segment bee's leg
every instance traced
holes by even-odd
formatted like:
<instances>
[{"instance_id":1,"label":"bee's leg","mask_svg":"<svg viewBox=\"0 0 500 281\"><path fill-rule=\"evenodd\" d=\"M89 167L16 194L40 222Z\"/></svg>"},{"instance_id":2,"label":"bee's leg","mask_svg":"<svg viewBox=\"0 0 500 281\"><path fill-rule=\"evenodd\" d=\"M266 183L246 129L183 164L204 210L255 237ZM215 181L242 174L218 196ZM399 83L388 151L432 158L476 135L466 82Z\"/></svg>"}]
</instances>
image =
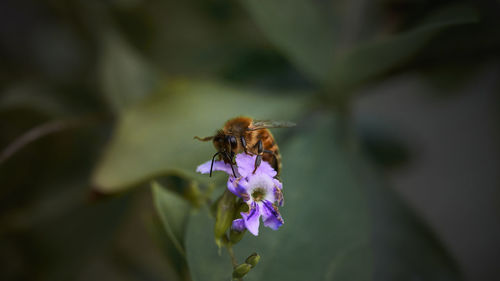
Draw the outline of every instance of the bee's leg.
<instances>
[{"instance_id":1,"label":"bee's leg","mask_svg":"<svg viewBox=\"0 0 500 281\"><path fill-rule=\"evenodd\" d=\"M232 150L230 153L230 163L234 165L235 163L235 159L234 158L235 154Z\"/></svg>"},{"instance_id":2,"label":"bee's leg","mask_svg":"<svg viewBox=\"0 0 500 281\"><path fill-rule=\"evenodd\" d=\"M245 139L243 135L242 137L241 135L240 140L241 143L245 154L249 154L247 150L247 144Z\"/></svg>"},{"instance_id":3,"label":"bee's leg","mask_svg":"<svg viewBox=\"0 0 500 281\"><path fill-rule=\"evenodd\" d=\"M234 169L232 162L231 165L230 164L233 174L233 175L236 179L237 176Z\"/></svg>"},{"instance_id":4,"label":"bee's leg","mask_svg":"<svg viewBox=\"0 0 500 281\"><path fill-rule=\"evenodd\" d=\"M264 153L274 154L274 152L269 150L263 150L263 154Z\"/></svg>"},{"instance_id":5,"label":"bee's leg","mask_svg":"<svg viewBox=\"0 0 500 281\"><path fill-rule=\"evenodd\" d=\"M257 155L255 162L255 167L253 173L254 175L257 169L260 165L261 163L262 155Z\"/></svg>"},{"instance_id":6,"label":"bee's leg","mask_svg":"<svg viewBox=\"0 0 500 281\"><path fill-rule=\"evenodd\" d=\"M255 174L256 171L259 166L260 166L264 149L263 150L263 145L262 140L259 140L256 144L258 153L255 162L255 167L253 173Z\"/></svg>"},{"instance_id":7,"label":"bee's leg","mask_svg":"<svg viewBox=\"0 0 500 281\"><path fill-rule=\"evenodd\" d=\"M232 159L234 154L232 151L231 154L229 154L226 152L224 153L231 167L234 177L238 177L237 176L235 172L234 168L233 166L237 163L233 163L233 159Z\"/></svg>"}]
</instances>

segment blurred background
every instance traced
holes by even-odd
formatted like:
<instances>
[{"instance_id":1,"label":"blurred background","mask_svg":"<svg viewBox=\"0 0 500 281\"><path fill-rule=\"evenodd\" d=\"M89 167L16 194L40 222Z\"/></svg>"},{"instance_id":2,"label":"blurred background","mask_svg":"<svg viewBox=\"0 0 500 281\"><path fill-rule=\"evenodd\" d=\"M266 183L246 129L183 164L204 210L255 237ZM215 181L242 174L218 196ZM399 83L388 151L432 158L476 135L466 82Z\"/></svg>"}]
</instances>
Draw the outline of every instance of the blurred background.
<instances>
[{"instance_id":1,"label":"blurred background","mask_svg":"<svg viewBox=\"0 0 500 281\"><path fill-rule=\"evenodd\" d=\"M274 133L283 150L284 182L292 195L294 183L286 180L294 167L302 158L335 148L310 145L310 150L286 149L302 138L315 144L315 131L338 130L352 134L359 151L409 213L416 215L419 227L426 230L422 241L432 240L463 280L500 280L500 105L499 101L500 81L500 1L491 0L477 1L377 0L332 1L328 0L192 0L184 1L162 0L2 0L0 6L0 280L190 280L194 266L178 254L161 225L166 222L148 184L153 178L160 181L171 191L195 203L197 194L208 190L209 178L195 178L194 168L214 154L210 144L191 141L194 135L209 136L229 118L242 114L259 119L291 120L300 124L295 129ZM327 114L342 120L339 129L315 127ZM318 171L335 159L317 157ZM417 277L393 280L454 280ZM200 186L192 189L193 178ZM363 176L354 169L354 178Z\"/></svg>"}]
</instances>

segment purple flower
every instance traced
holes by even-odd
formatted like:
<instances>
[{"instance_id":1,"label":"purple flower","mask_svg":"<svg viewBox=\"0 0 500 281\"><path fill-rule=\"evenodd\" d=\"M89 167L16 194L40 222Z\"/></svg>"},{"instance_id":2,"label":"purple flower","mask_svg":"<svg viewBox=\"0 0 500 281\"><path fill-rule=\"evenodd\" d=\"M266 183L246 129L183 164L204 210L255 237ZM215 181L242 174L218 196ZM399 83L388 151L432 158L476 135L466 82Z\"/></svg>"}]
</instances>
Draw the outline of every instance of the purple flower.
<instances>
[{"instance_id":1,"label":"purple flower","mask_svg":"<svg viewBox=\"0 0 500 281\"><path fill-rule=\"evenodd\" d=\"M256 174L246 178L248 179L243 178L236 183L236 189L241 198L249 205L249 211L241 213L242 219L238 219L233 222L232 228L238 231L244 230L242 225L254 235L258 235L260 220L261 215L265 226L272 228L271 229L276 230L283 224L283 220L277 208L273 203L282 204L283 200L280 185L275 184L278 181L270 177L266 174Z\"/></svg>"},{"instance_id":2,"label":"purple flower","mask_svg":"<svg viewBox=\"0 0 500 281\"><path fill-rule=\"evenodd\" d=\"M252 234L257 236L260 222L261 215L265 226L269 227L275 231L284 223L275 203L282 207L283 202L282 189L282 185L280 181L274 178L277 173L267 162L263 161L257 169L255 173L253 173L256 155L248 155L244 153L239 153L236 157L237 170L240 177L234 178L230 165L221 161L214 162L213 171L225 171L229 176L227 186L230 191L237 196L243 199L249 205L249 211L241 213L242 218L234 220L231 228L238 231L243 231L246 227ZM210 172L211 160L197 167L197 172L205 174Z\"/></svg>"}]
</instances>

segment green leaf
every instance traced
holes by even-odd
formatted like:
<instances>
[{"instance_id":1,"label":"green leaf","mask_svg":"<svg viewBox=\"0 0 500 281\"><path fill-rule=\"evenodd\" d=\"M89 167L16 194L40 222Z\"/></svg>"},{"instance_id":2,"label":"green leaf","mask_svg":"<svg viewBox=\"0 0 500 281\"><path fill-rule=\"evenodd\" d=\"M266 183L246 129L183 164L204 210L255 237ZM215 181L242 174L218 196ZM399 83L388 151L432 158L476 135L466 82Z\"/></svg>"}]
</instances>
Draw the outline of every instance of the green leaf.
<instances>
[{"instance_id":1,"label":"green leaf","mask_svg":"<svg viewBox=\"0 0 500 281\"><path fill-rule=\"evenodd\" d=\"M119 112L131 105L136 103L147 97L158 85L158 76L149 64L130 46L115 32L110 31L104 33L102 41L101 54L99 64L99 77L102 91L111 107L115 112Z\"/></svg>"},{"instance_id":2,"label":"green leaf","mask_svg":"<svg viewBox=\"0 0 500 281\"><path fill-rule=\"evenodd\" d=\"M204 143L193 139L194 136L206 136L213 135L216 129L221 128L227 119L240 115L246 115L260 119L293 120L303 107L303 100L298 94L285 97L275 96L268 92L260 90L245 90L208 82L195 82L178 80L169 82L162 90L144 101L124 111L120 117L115 131L107 148L93 175L93 181L95 188L104 193L116 192L137 184L155 176L175 172L193 173L198 165L209 160L214 152L213 145L208 142Z\"/></svg>"},{"instance_id":3,"label":"green leaf","mask_svg":"<svg viewBox=\"0 0 500 281\"><path fill-rule=\"evenodd\" d=\"M438 34L453 25L455 23L447 23L438 25L421 28L369 44L361 46L338 58L330 72L331 80L328 86L332 89L334 94L347 94L349 89L378 76L388 72L392 69L403 64L431 39Z\"/></svg>"},{"instance_id":4,"label":"green leaf","mask_svg":"<svg viewBox=\"0 0 500 281\"><path fill-rule=\"evenodd\" d=\"M213 228L215 222L208 214L208 210L203 209L199 212L195 213L190 217L186 234L186 253L192 281L211 280L230 280L233 269L231 264L229 254L225 251L220 251L215 243L215 238ZM202 247L197 250L196 247Z\"/></svg>"},{"instance_id":5,"label":"green leaf","mask_svg":"<svg viewBox=\"0 0 500 281\"><path fill-rule=\"evenodd\" d=\"M477 21L478 17L474 10L470 7L462 4L451 4L430 16L425 22L409 31L390 35L380 34L384 27L379 25L379 19L375 19L377 7L368 1L343 1L332 3L330 1L282 0L262 1L258 0L246 0L241 2L247 9L268 39L273 43L301 70L316 82L327 85L336 95L349 93L350 88L377 76L383 74L397 66L402 65L435 36L451 27ZM369 31L362 30L369 26Z\"/></svg>"},{"instance_id":6,"label":"green leaf","mask_svg":"<svg viewBox=\"0 0 500 281\"><path fill-rule=\"evenodd\" d=\"M46 221L41 221L33 229L33 234L35 238L36 248L43 260L41 260L41 268L42 280L72 280L76 278L82 267L97 256L102 256L104 251L109 250L112 245L117 229L120 224L129 205L131 196L130 193L113 198L89 204L75 199L72 205L73 209L66 213Z\"/></svg>"},{"instance_id":7,"label":"green leaf","mask_svg":"<svg viewBox=\"0 0 500 281\"><path fill-rule=\"evenodd\" d=\"M161 220L165 231L169 238L181 255L185 256L184 243L184 239L187 222L191 208L190 204L184 199L172 192L166 189L156 182L152 182L151 186L155 208Z\"/></svg>"},{"instance_id":8,"label":"green leaf","mask_svg":"<svg viewBox=\"0 0 500 281\"><path fill-rule=\"evenodd\" d=\"M65 105L54 96L53 91L48 91L48 89L44 89L40 86L28 81L23 81L19 84L11 86L2 92L0 96L0 111L5 111L17 108L26 108L33 109L56 116L60 116L66 113Z\"/></svg>"},{"instance_id":9,"label":"green leaf","mask_svg":"<svg viewBox=\"0 0 500 281\"><path fill-rule=\"evenodd\" d=\"M321 81L327 78L329 68L333 59L336 32L329 20L327 12L330 8L321 6L319 1L295 0L274 0L270 1L252 0L245 0L241 2L247 9L264 34L295 64L311 78L317 81Z\"/></svg>"},{"instance_id":10,"label":"green leaf","mask_svg":"<svg viewBox=\"0 0 500 281\"><path fill-rule=\"evenodd\" d=\"M372 241L374 256L374 280L432 280L462 280L456 264L444 247L436 238L432 232L411 209L406 206L398 195L382 184L381 177L373 172L373 170L365 169L363 175L365 182L366 195L370 200L370 207L372 219Z\"/></svg>"},{"instance_id":11,"label":"green leaf","mask_svg":"<svg viewBox=\"0 0 500 281\"><path fill-rule=\"evenodd\" d=\"M249 253L256 252L261 256L260 264L249 272L244 280L432 280L459 280L453 262L431 233L397 197L387 188L358 155L353 138L349 137L341 120L324 115L311 120L312 128L302 128L302 135L291 141L290 145L283 147L284 164L282 176L284 185L285 206L280 209L286 223L277 232L262 227L258 238L248 235L233 248L240 263ZM192 216L188 226L186 241L187 257L193 281L228 280L232 271L230 260L226 253L219 257L210 231L213 221L204 212Z\"/></svg>"},{"instance_id":12,"label":"green leaf","mask_svg":"<svg viewBox=\"0 0 500 281\"><path fill-rule=\"evenodd\" d=\"M328 84L334 94L347 94L349 89L378 76L386 73L392 69L405 63L433 38L443 32L452 27L477 22L478 17L474 10L461 4L456 5L454 4L446 7L427 18L420 26L411 30L380 39L365 43L357 46L344 52L339 52L335 59L335 62L330 70L330 80Z\"/></svg>"}]
</instances>

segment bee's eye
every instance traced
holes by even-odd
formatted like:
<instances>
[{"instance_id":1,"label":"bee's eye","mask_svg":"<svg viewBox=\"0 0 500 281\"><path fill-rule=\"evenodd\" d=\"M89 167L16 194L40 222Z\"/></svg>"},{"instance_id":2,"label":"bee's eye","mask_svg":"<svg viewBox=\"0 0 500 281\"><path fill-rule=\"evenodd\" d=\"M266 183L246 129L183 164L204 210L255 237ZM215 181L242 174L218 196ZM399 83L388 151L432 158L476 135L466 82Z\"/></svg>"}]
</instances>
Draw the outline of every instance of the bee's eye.
<instances>
[{"instance_id":1,"label":"bee's eye","mask_svg":"<svg viewBox=\"0 0 500 281\"><path fill-rule=\"evenodd\" d=\"M233 136L229 136L228 140L231 146L231 149L235 149L237 146L237 141L235 137Z\"/></svg>"}]
</instances>

